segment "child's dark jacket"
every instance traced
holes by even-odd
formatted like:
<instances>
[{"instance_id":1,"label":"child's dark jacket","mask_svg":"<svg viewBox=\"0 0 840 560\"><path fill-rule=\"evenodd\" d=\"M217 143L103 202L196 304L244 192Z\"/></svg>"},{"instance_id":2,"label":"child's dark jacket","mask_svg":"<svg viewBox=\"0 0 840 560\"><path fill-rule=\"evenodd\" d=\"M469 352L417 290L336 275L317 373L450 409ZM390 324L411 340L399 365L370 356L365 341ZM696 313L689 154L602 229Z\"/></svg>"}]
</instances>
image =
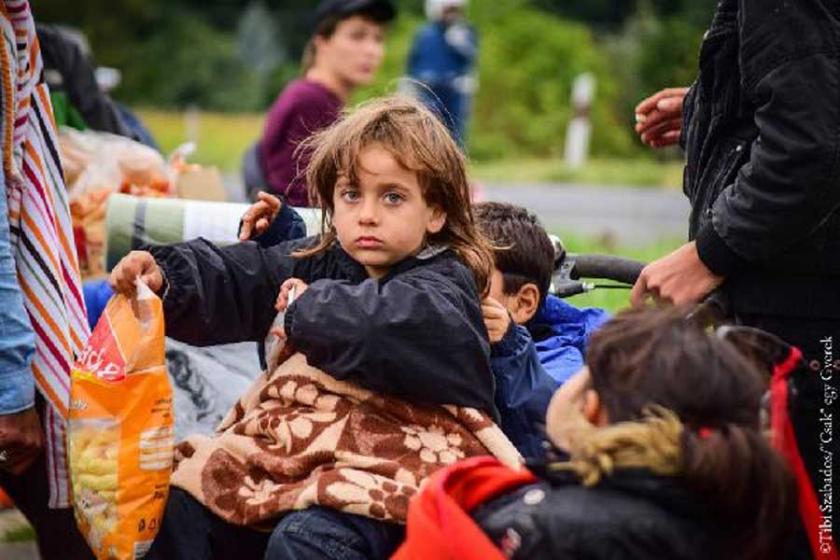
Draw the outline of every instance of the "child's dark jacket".
<instances>
[{"instance_id":1,"label":"child's dark jacket","mask_svg":"<svg viewBox=\"0 0 840 560\"><path fill-rule=\"evenodd\" d=\"M473 276L451 250L432 251L401 261L382 280L368 278L364 269L336 244L321 254L301 259L290 254L315 242L314 237L263 248L252 241L219 248L203 240L149 249L164 272L167 285L164 300L167 336L198 346L245 341L263 341L275 317L274 304L282 283L289 278L299 278L310 286L288 309L284 320L289 343L307 356L308 363L339 379L355 382L366 388L414 401L476 407L497 416L493 402L494 384L489 365L489 346Z\"/></svg>"}]
</instances>

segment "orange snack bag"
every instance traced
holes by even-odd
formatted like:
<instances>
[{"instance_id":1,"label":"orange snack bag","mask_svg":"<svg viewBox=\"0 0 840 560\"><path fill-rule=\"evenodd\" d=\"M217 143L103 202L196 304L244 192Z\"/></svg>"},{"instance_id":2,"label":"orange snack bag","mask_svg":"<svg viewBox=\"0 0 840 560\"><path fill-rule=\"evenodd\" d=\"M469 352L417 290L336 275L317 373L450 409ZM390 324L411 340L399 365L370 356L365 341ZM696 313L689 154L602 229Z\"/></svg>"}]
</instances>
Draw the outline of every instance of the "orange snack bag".
<instances>
[{"instance_id":1,"label":"orange snack bag","mask_svg":"<svg viewBox=\"0 0 840 560\"><path fill-rule=\"evenodd\" d=\"M158 530L167 498L173 453L173 425L172 392L166 368L162 301L139 281L135 300L118 294L110 300L87 345L72 371L71 402L68 429L68 452L75 513L79 527L99 560L143 558Z\"/></svg>"}]
</instances>

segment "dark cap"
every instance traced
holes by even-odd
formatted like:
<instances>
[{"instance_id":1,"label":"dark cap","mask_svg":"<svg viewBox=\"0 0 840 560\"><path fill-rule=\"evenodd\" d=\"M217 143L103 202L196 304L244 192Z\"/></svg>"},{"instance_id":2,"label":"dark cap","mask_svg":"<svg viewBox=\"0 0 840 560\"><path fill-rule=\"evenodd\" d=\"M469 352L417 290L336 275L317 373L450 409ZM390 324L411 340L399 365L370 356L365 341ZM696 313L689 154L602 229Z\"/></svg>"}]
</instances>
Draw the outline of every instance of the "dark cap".
<instances>
[{"instance_id":1,"label":"dark cap","mask_svg":"<svg viewBox=\"0 0 840 560\"><path fill-rule=\"evenodd\" d=\"M377 22L382 23L386 23L392 21L396 16L396 10L393 4L390 0L322 0L319 4L314 15L314 27L316 28L324 21L329 18L335 18L342 19L357 14L363 14L368 16Z\"/></svg>"}]
</instances>

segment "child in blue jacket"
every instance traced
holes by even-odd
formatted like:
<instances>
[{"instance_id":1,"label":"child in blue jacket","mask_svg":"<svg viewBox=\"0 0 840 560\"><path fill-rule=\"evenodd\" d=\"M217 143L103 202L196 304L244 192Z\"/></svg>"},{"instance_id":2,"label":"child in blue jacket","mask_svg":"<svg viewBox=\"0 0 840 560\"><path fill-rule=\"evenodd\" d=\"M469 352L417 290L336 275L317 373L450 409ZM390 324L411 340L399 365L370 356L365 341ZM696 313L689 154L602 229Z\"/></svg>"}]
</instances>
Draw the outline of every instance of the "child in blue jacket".
<instances>
[{"instance_id":1,"label":"child in blue jacket","mask_svg":"<svg viewBox=\"0 0 840 560\"><path fill-rule=\"evenodd\" d=\"M554 246L536 216L524 208L499 202L486 202L473 206L479 228L494 246L495 267L491 279L490 293L483 303L483 310L491 341L491 368L497 385L495 397L502 421L502 429L526 458L541 458L543 436L541 427L549 400L554 391L582 367L589 336L610 317L603 309L579 309L548 293L554 265Z\"/></svg>"}]
</instances>

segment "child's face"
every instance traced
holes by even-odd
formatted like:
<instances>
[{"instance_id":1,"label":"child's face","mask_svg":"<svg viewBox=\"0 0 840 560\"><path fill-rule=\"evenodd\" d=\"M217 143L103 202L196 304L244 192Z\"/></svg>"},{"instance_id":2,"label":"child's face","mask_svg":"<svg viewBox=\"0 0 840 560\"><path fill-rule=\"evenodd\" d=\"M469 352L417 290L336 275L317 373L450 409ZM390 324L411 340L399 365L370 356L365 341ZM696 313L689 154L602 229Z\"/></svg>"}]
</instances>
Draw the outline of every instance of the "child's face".
<instances>
[{"instance_id":1,"label":"child's face","mask_svg":"<svg viewBox=\"0 0 840 560\"><path fill-rule=\"evenodd\" d=\"M584 432L593 426L603 426L609 423L608 417L600 402L598 395L591 387L591 377L588 368L584 366L555 392L548 406L546 416L546 432L549 439L558 448L568 450L572 439L580 432Z\"/></svg>"},{"instance_id":2,"label":"child's face","mask_svg":"<svg viewBox=\"0 0 840 560\"><path fill-rule=\"evenodd\" d=\"M384 57L384 29L382 25L366 17L355 15L339 22L330 38L315 37L319 61L344 82L354 87L369 84L373 79Z\"/></svg>"},{"instance_id":3,"label":"child's face","mask_svg":"<svg viewBox=\"0 0 840 560\"><path fill-rule=\"evenodd\" d=\"M539 308L540 296L539 290L535 283L527 283L520 287L517 293L509 294L505 292L503 274L499 269L494 267L490 277L489 297L493 298L504 306L509 312L515 323L522 325L526 323L535 315Z\"/></svg>"},{"instance_id":4,"label":"child's face","mask_svg":"<svg viewBox=\"0 0 840 560\"><path fill-rule=\"evenodd\" d=\"M446 216L439 208L429 206L424 198L417 174L401 166L390 153L380 145L374 144L367 147L360 152L358 164L358 184L352 184L347 176L340 176L336 184L333 195L334 210L333 221L340 244L351 257L364 266L370 277L382 278L395 263L419 252L426 235L439 232L445 224Z\"/></svg>"}]
</instances>

